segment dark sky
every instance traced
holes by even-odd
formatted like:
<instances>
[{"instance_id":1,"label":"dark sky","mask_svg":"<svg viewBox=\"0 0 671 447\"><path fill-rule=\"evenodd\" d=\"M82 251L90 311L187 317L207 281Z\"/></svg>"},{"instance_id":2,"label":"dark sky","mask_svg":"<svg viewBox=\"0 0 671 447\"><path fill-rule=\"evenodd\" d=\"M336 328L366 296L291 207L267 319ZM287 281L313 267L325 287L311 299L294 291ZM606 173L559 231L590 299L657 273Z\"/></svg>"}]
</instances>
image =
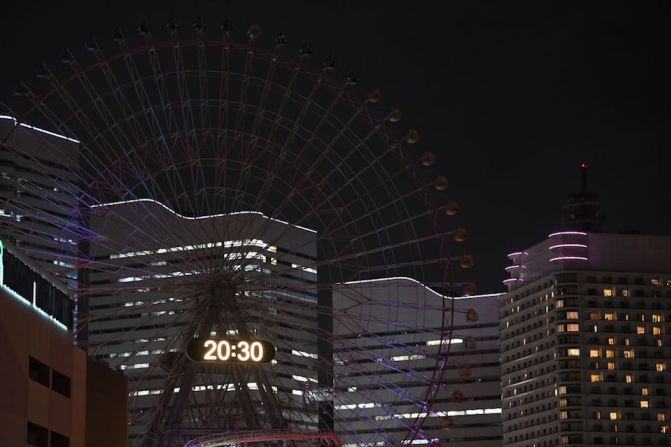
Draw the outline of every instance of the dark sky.
<instances>
[{"instance_id":1,"label":"dark sky","mask_svg":"<svg viewBox=\"0 0 671 447\"><path fill-rule=\"evenodd\" d=\"M669 234L671 195L669 190L671 109L671 72L669 65L671 3L650 1L581 1L485 2L470 0L458 2L324 1L153 1L90 1L82 2L32 1L3 3L0 21L0 98L8 97L19 79L31 81L39 62L57 63L65 48L79 49L91 34L105 40L119 24L130 34L144 17L157 29L172 14L186 27L200 14L207 25L216 26L228 18L241 34L252 23L259 23L268 42L279 30L286 33L292 45L309 40L318 59L335 54L341 67L358 69L363 88L379 86L385 96L402 107L404 125L422 130L422 147L436 151L450 180L450 192L462 205L461 221L469 228L469 239L464 249L475 254L476 267L463 277L478 282L480 292L501 291L507 253L534 244L561 226L561 207L568 193L577 188L579 162L590 165L590 187L602 195L608 230L635 229L645 233Z\"/></svg>"}]
</instances>

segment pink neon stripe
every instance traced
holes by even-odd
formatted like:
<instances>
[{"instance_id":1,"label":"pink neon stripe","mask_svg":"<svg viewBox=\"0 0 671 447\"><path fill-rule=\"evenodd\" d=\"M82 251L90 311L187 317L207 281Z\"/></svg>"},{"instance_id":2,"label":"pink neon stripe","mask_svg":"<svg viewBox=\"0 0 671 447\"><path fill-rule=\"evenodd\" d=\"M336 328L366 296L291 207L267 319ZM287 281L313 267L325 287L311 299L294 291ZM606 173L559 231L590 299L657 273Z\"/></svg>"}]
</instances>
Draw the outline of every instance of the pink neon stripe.
<instances>
[{"instance_id":1,"label":"pink neon stripe","mask_svg":"<svg viewBox=\"0 0 671 447\"><path fill-rule=\"evenodd\" d=\"M587 248L587 245L583 244L557 244L559 245L554 245L549 247L550 250L558 248L566 248L570 247L581 248Z\"/></svg>"},{"instance_id":2,"label":"pink neon stripe","mask_svg":"<svg viewBox=\"0 0 671 447\"><path fill-rule=\"evenodd\" d=\"M552 258L548 261L551 262L552 262L564 260L576 260L587 261L588 259L587 257L573 256L563 256L561 257Z\"/></svg>"},{"instance_id":3,"label":"pink neon stripe","mask_svg":"<svg viewBox=\"0 0 671 447\"><path fill-rule=\"evenodd\" d=\"M521 265L513 265L505 267L505 270L508 271L516 269L521 269L526 268L525 266Z\"/></svg>"},{"instance_id":4,"label":"pink neon stripe","mask_svg":"<svg viewBox=\"0 0 671 447\"><path fill-rule=\"evenodd\" d=\"M576 235L587 236L587 233L583 232L571 231L566 231L564 232L559 232L553 233L548 236L549 238L560 235Z\"/></svg>"}]
</instances>

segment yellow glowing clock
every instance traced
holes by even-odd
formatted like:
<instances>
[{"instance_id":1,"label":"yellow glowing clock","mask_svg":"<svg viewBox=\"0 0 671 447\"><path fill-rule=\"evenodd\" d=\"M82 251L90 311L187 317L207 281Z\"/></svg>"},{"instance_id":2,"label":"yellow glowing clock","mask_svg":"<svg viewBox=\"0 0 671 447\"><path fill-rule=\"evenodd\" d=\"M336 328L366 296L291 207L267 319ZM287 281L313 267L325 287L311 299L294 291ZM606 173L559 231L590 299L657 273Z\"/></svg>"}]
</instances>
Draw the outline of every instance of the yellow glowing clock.
<instances>
[{"instance_id":1,"label":"yellow glowing clock","mask_svg":"<svg viewBox=\"0 0 671 447\"><path fill-rule=\"evenodd\" d=\"M263 340L246 340L232 339L217 337L210 337L208 338L195 338L187 344L187 354L190 359L197 362L218 363L247 363L251 364L260 363L268 363L275 357L275 348L270 342Z\"/></svg>"}]
</instances>

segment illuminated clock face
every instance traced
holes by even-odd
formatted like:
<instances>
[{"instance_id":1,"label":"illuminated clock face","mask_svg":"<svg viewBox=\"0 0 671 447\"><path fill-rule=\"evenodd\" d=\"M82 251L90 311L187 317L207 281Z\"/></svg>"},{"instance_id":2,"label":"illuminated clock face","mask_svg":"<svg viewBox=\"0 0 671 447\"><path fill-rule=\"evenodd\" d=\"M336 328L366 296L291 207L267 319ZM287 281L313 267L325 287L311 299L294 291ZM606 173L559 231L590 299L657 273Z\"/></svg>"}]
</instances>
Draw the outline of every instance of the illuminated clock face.
<instances>
[{"instance_id":1,"label":"illuminated clock face","mask_svg":"<svg viewBox=\"0 0 671 447\"><path fill-rule=\"evenodd\" d=\"M247 363L252 364L269 362L275 357L275 348L270 342L262 340L236 340L224 338L212 337L207 338L196 338L190 341L187 346L187 355L192 361L211 363Z\"/></svg>"}]
</instances>

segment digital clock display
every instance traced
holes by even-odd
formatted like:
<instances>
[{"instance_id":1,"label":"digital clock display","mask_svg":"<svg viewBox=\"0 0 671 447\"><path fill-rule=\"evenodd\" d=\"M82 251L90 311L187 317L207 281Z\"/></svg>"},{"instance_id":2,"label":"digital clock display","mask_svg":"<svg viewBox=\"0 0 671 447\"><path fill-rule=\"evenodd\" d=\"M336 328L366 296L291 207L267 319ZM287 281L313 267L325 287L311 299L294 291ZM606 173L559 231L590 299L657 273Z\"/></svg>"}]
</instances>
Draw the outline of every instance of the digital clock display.
<instances>
[{"instance_id":1,"label":"digital clock display","mask_svg":"<svg viewBox=\"0 0 671 447\"><path fill-rule=\"evenodd\" d=\"M275 357L275 347L269 342L262 340L235 340L224 338L210 337L208 338L196 338L190 341L187 346L187 354L190 359L197 362L218 363L268 363Z\"/></svg>"}]
</instances>

